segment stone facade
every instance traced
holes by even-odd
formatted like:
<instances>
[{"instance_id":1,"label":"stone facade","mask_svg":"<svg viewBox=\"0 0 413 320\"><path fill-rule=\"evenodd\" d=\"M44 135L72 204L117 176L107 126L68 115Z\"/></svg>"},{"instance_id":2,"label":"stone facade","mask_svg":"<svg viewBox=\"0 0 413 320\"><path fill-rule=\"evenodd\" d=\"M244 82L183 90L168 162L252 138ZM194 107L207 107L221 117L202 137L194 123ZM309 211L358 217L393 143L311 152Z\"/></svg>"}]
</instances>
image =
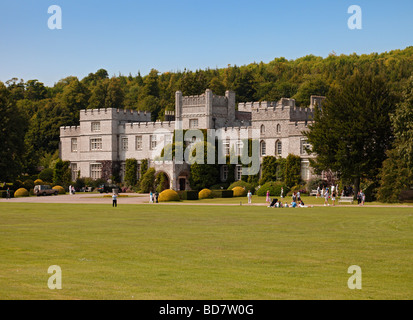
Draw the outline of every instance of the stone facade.
<instances>
[{"instance_id":1,"label":"stone facade","mask_svg":"<svg viewBox=\"0 0 413 320\"><path fill-rule=\"evenodd\" d=\"M176 190L189 189L189 176L190 168L188 164L175 161L159 161L159 155L164 146L172 142L175 129L213 129L222 131L228 138L232 135L239 136L239 132L258 132L260 141L260 156L270 155L286 157L291 153L302 157L302 178L307 181L312 175L309 165L309 156L302 150L307 143L302 133L312 120L314 108L321 105L324 97L311 96L311 105L307 108L299 108L295 106L295 100L284 98L277 102L262 102L240 103L236 109L235 92L227 91L224 96L215 96L209 88L204 94L197 96L183 96L180 91L176 92L175 112L167 112L165 122L151 122L151 113L113 109L92 109L80 111L80 125L76 127L60 127L60 155L62 160L70 161L74 180L77 176L108 179L113 175L119 174L123 180L126 158L136 158L139 164L143 159L149 159L149 167L153 167L158 172L162 171L166 173L170 187ZM239 142L231 138L229 147L237 149Z\"/></svg>"}]
</instances>

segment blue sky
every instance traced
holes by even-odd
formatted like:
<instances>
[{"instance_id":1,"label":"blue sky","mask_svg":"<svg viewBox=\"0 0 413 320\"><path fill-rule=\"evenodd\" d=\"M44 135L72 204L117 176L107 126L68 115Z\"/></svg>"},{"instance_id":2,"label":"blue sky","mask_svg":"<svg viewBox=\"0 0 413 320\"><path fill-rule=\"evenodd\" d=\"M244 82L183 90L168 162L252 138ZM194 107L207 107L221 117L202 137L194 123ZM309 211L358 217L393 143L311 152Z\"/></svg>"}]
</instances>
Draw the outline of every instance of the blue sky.
<instances>
[{"instance_id":1,"label":"blue sky","mask_svg":"<svg viewBox=\"0 0 413 320\"><path fill-rule=\"evenodd\" d=\"M288 0L249 1L239 0L204 1L194 0L159 0L145 1L123 0L112 1L100 0L0 0L0 81L4 82L13 77L21 78L25 80L36 79L50 86L61 79L71 75L81 78L101 68L106 69L110 75L136 75L139 70L144 76L153 68L163 72L187 69L191 70L249 64L253 62L268 62L278 57L293 59L310 54L325 57L333 51L339 54L383 52L413 46L413 0ZM350 30L346 23L351 15L347 11L350 5L358 5L362 8L363 30ZM62 30L49 30L47 23L50 16L47 11L50 5L59 5L62 10Z\"/></svg>"}]
</instances>

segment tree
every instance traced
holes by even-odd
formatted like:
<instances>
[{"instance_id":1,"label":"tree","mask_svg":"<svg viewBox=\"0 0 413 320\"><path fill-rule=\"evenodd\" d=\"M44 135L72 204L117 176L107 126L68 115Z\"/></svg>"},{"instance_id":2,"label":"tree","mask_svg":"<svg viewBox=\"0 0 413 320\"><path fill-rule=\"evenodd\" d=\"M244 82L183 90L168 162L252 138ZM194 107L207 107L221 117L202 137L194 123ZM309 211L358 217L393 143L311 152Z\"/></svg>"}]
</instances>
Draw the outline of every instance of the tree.
<instances>
[{"instance_id":1,"label":"tree","mask_svg":"<svg viewBox=\"0 0 413 320\"><path fill-rule=\"evenodd\" d=\"M284 172L285 179L285 183L289 188L293 188L292 187L300 184L302 180L301 177L301 158L298 156L291 154L289 154L286 159L285 164L285 169L284 167L285 173Z\"/></svg>"},{"instance_id":2,"label":"tree","mask_svg":"<svg viewBox=\"0 0 413 320\"><path fill-rule=\"evenodd\" d=\"M140 192L143 193L149 193L150 191L154 192L155 176L155 169L153 168L149 168L143 176L140 182Z\"/></svg>"},{"instance_id":3,"label":"tree","mask_svg":"<svg viewBox=\"0 0 413 320\"><path fill-rule=\"evenodd\" d=\"M306 135L311 146L309 152L316 154L316 159L312 164L318 171L325 170L331 170L339 175L343 179L353 181L356 193L358 192L361 178L366 178L372 180L376 178L392 142L392 136L389 115L394 110L395 101L382 75L375 74L370 70L356 70L352 76L340 82L331 88L321 109L315 109L314 123L308 126L310 130L302 133Z\"/></svg>"},{"instance_id":4,"label":"tree","mask_svg":"<svg viewBox=\"0 0 413 320\"><path fill-rule=\"evenodd\" d=\"M71 175L70 162L68 161L63 161L59 158L55 165L55 167L53 173L53 183L56 185L66 186L70 184L71 180Z\"/></svg>"},{"instance_id":5,"label":"tree","mask_svg":"<svg viewBox=\"0 0 413 320\"><path fill-rule=\"evenodd\" d=\"M403 94L402 101L397 107L395 112L391 116L391 120L393 128L395 139L395 147L401 158L405 160L407 165L412 168L413 166L413 75L407 83Z\"/></svg>"},{"instance_id":6,"label":"tree","mask_svg":"<svg viewBox=\"0 0 413 320\"><path fill-rule=\"evenodd\" d=\"M195 144L192 153L193 158L195 163L191 164L190 173L190 182L191 188L198 191L211 186L219 182L219 166L216 164L207 164L207 156L208 152L212 153L216 153L215 147L204 140L203 142L199 142ZM200 155L196 154L196 149L200 149L203 150L203 154ZM201 159L203 159L203 164L201 160Z\"/></svg>"},{"instance_id":7,"label":"tree","mask_svg":"<svg viewBox=\"0 0 413 320\"><path fill-rule=\"evenodd\" d=\"M105 108L123 108L124 104L123 105L124 97L124 93L119 79L114 77L109 80L109 83L107 87L107 91L105 99Z\"/></svg>"},{"instance_id":8,"label":"tree","mask_svg":"<svg viewBox=\"0 0 413 320\"><path fill-rule=\"evenodd\" d=\"M387 153L388 157L383 163L383 167L380 173L380 187L378 193L378 200L385 202L398 202L400 193L405 189L409 189L413 184L413 77L411 77L406 85L401 103L397 106L396 110L391 116L391 120L395 139L394 148Z\"/></svg>"},{"instance_id":9,"label":"tree","mask_svg":"<svg viewBox=\"0 0 413 320\"><path fill-rule=\"evenodd\" d=\"M23 164L21 160L25 152L24 143L24 139L27 121L21 113L16 110L15 103L10 97L10 93L2 82L0 82L0 113L1 117L0 126L0 139L1 143L0 154L0 181L11 181L18 175L22 173L21 170Z\"/></svg>"},{"instance_id":10,"label":"tree","mask_svg":"<svg viewBox=\"0 0 413 320\"><path fill-rule=\"evenodd\" d=\"M262 164L261 169L262 171L261 178L258 184L262 185L266 183L267 182L276 181L278 180L277 173L277 166L278 168L277 158L273 156L265 156L262 161Z\"/></svg>"},{"instance_id":11,"label":"tree","mask_svg":"<svg viewBox=\"0 0 413 320\"><path fill-rule=\"evenodd\" d=\"M125 177L124 179L126 184L130 186L135 186L137 182L137 171L138 167L137 160L132 158L133 159L126 159L125 164Z\"/></svg>"}]
</instances>

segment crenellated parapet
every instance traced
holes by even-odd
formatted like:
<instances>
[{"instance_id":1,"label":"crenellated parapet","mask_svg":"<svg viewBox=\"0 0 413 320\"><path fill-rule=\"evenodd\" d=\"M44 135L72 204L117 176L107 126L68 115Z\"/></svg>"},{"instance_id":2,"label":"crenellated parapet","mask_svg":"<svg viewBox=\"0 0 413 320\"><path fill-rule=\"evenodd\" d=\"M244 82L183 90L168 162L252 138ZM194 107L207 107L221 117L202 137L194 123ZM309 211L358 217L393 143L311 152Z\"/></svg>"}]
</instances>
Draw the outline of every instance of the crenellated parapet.
<instances>
[{"instance_id":1,"label":"crenellated parapet","mask_svg":"<svg viewBox=\"0 0 413 320\"><path fill-rule=\"evenodd\" d=\"M283 98L276 102L268 102L268 101L240 103L238 106L238 112L251 112L251 118L253 122L256 121L283 120L296 121L309 121L313 118L314 112L314 107L309 107L305 108L297 107L294 99Z\"/></svg>"},{"instance_id":2,"label":"crenellated parapet","mask_svg":"<svg viewBox=\"0 0 413 320\"><path fill-rule=\"evenodd\" d=\"M182 99L182 106L184 107L203 106L206 104L206 98L205 94L201 94L203 95L191 96L183 96Z\"/></svg>"},{"instance_id":3,"label":"crenellated parapet","mask_svg":"<svg viewBox=\"0 0 413 320\"><path fill-rule=\"evenodd\" d=\"M70 137L79 136L81 132L80 127L81 126L63 126L61 127L60 128L60 136L63 137Z\"/></svg>"},{"instance_id":4,"label":"crenellated parapet","mask_svg":"<svg viewBox=\"0 0 413 320\"><path fill-rule=\"evenodd\" d=\"M125 109L107 108L100 109L86 109L80 111L80 121L85 121L108 120L114 120L130 122L141 122L150 121L151 117L151 113L146 111L129 110Z\"/></svg>"},{"instance_id":5,"label":"crenellated parapet","mask_svg":"<svg viewBox=\"0 0 413 320\"><path fill-rule=\"evenodd\" d=\"M173 133L175 129L175 121L158 121L154 122L145 122L125 123L121 124L122 130L121 128L120 132L129 133L146 133L151 134L149 133L164 132L169 132Z\"/></svg>"}]
</instances>

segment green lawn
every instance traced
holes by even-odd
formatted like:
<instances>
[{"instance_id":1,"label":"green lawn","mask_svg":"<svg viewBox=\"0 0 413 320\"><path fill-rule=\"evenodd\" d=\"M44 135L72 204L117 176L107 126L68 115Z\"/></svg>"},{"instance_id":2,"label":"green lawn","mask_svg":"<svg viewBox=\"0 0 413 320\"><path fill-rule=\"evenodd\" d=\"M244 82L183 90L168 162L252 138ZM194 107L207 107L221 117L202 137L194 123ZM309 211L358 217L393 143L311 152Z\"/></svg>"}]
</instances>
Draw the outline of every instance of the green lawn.
<instances>
[{"instance_id":1,"label":"green lawn","mask_svg":"<svg viewBox=\"0 0 413 320\"><path fill-rule=\"evenodd\" d=\"M413 208L331 207L272 209L262 206L235 206L122 205L114 209L109 205L46 204L0 203L0 299L413 299ZM47 272L50 265L59 265L62 269L63 290L50 290L46 284L50 276ZM352 264L362 268L362 290L350 290L346 284L350 275L347 271Z\"/></svg>"},{"instance_id":2,"label":"green lawn","mask_svg":"<svg viewBox=\"0 0 413 320\"><path fill-rule=\"evenodd\" d=\"M231 198L216 198L212 199L192 200L188 200L182 201L186 203L200 204L204 203L205 204L211 203L222 204L240 204L244 205L248 203L247 197L235 197ZM324 205L324 198L312 196L307 196L305 195L301 197L305 204L306 205ZM252 195L252 204L266 204L266 197ZM366 202L365 206L377 205L386 206L400 206L400 204L387 204L376 202ZM356 207L358 206L357 201L354 201L353 204L346 202L340 203L338 202L339 198L337 198L335 204L337 206L347 206L352 205ZM283 203L288 202L290 205L293 197L289 196L282 199L279 197L272 197L282 201ZM403 203L402 206L408 205L413 207L413 203ZM332 202L329 198L329 205L332 206Z\"/></svg>"}]
</instances>

